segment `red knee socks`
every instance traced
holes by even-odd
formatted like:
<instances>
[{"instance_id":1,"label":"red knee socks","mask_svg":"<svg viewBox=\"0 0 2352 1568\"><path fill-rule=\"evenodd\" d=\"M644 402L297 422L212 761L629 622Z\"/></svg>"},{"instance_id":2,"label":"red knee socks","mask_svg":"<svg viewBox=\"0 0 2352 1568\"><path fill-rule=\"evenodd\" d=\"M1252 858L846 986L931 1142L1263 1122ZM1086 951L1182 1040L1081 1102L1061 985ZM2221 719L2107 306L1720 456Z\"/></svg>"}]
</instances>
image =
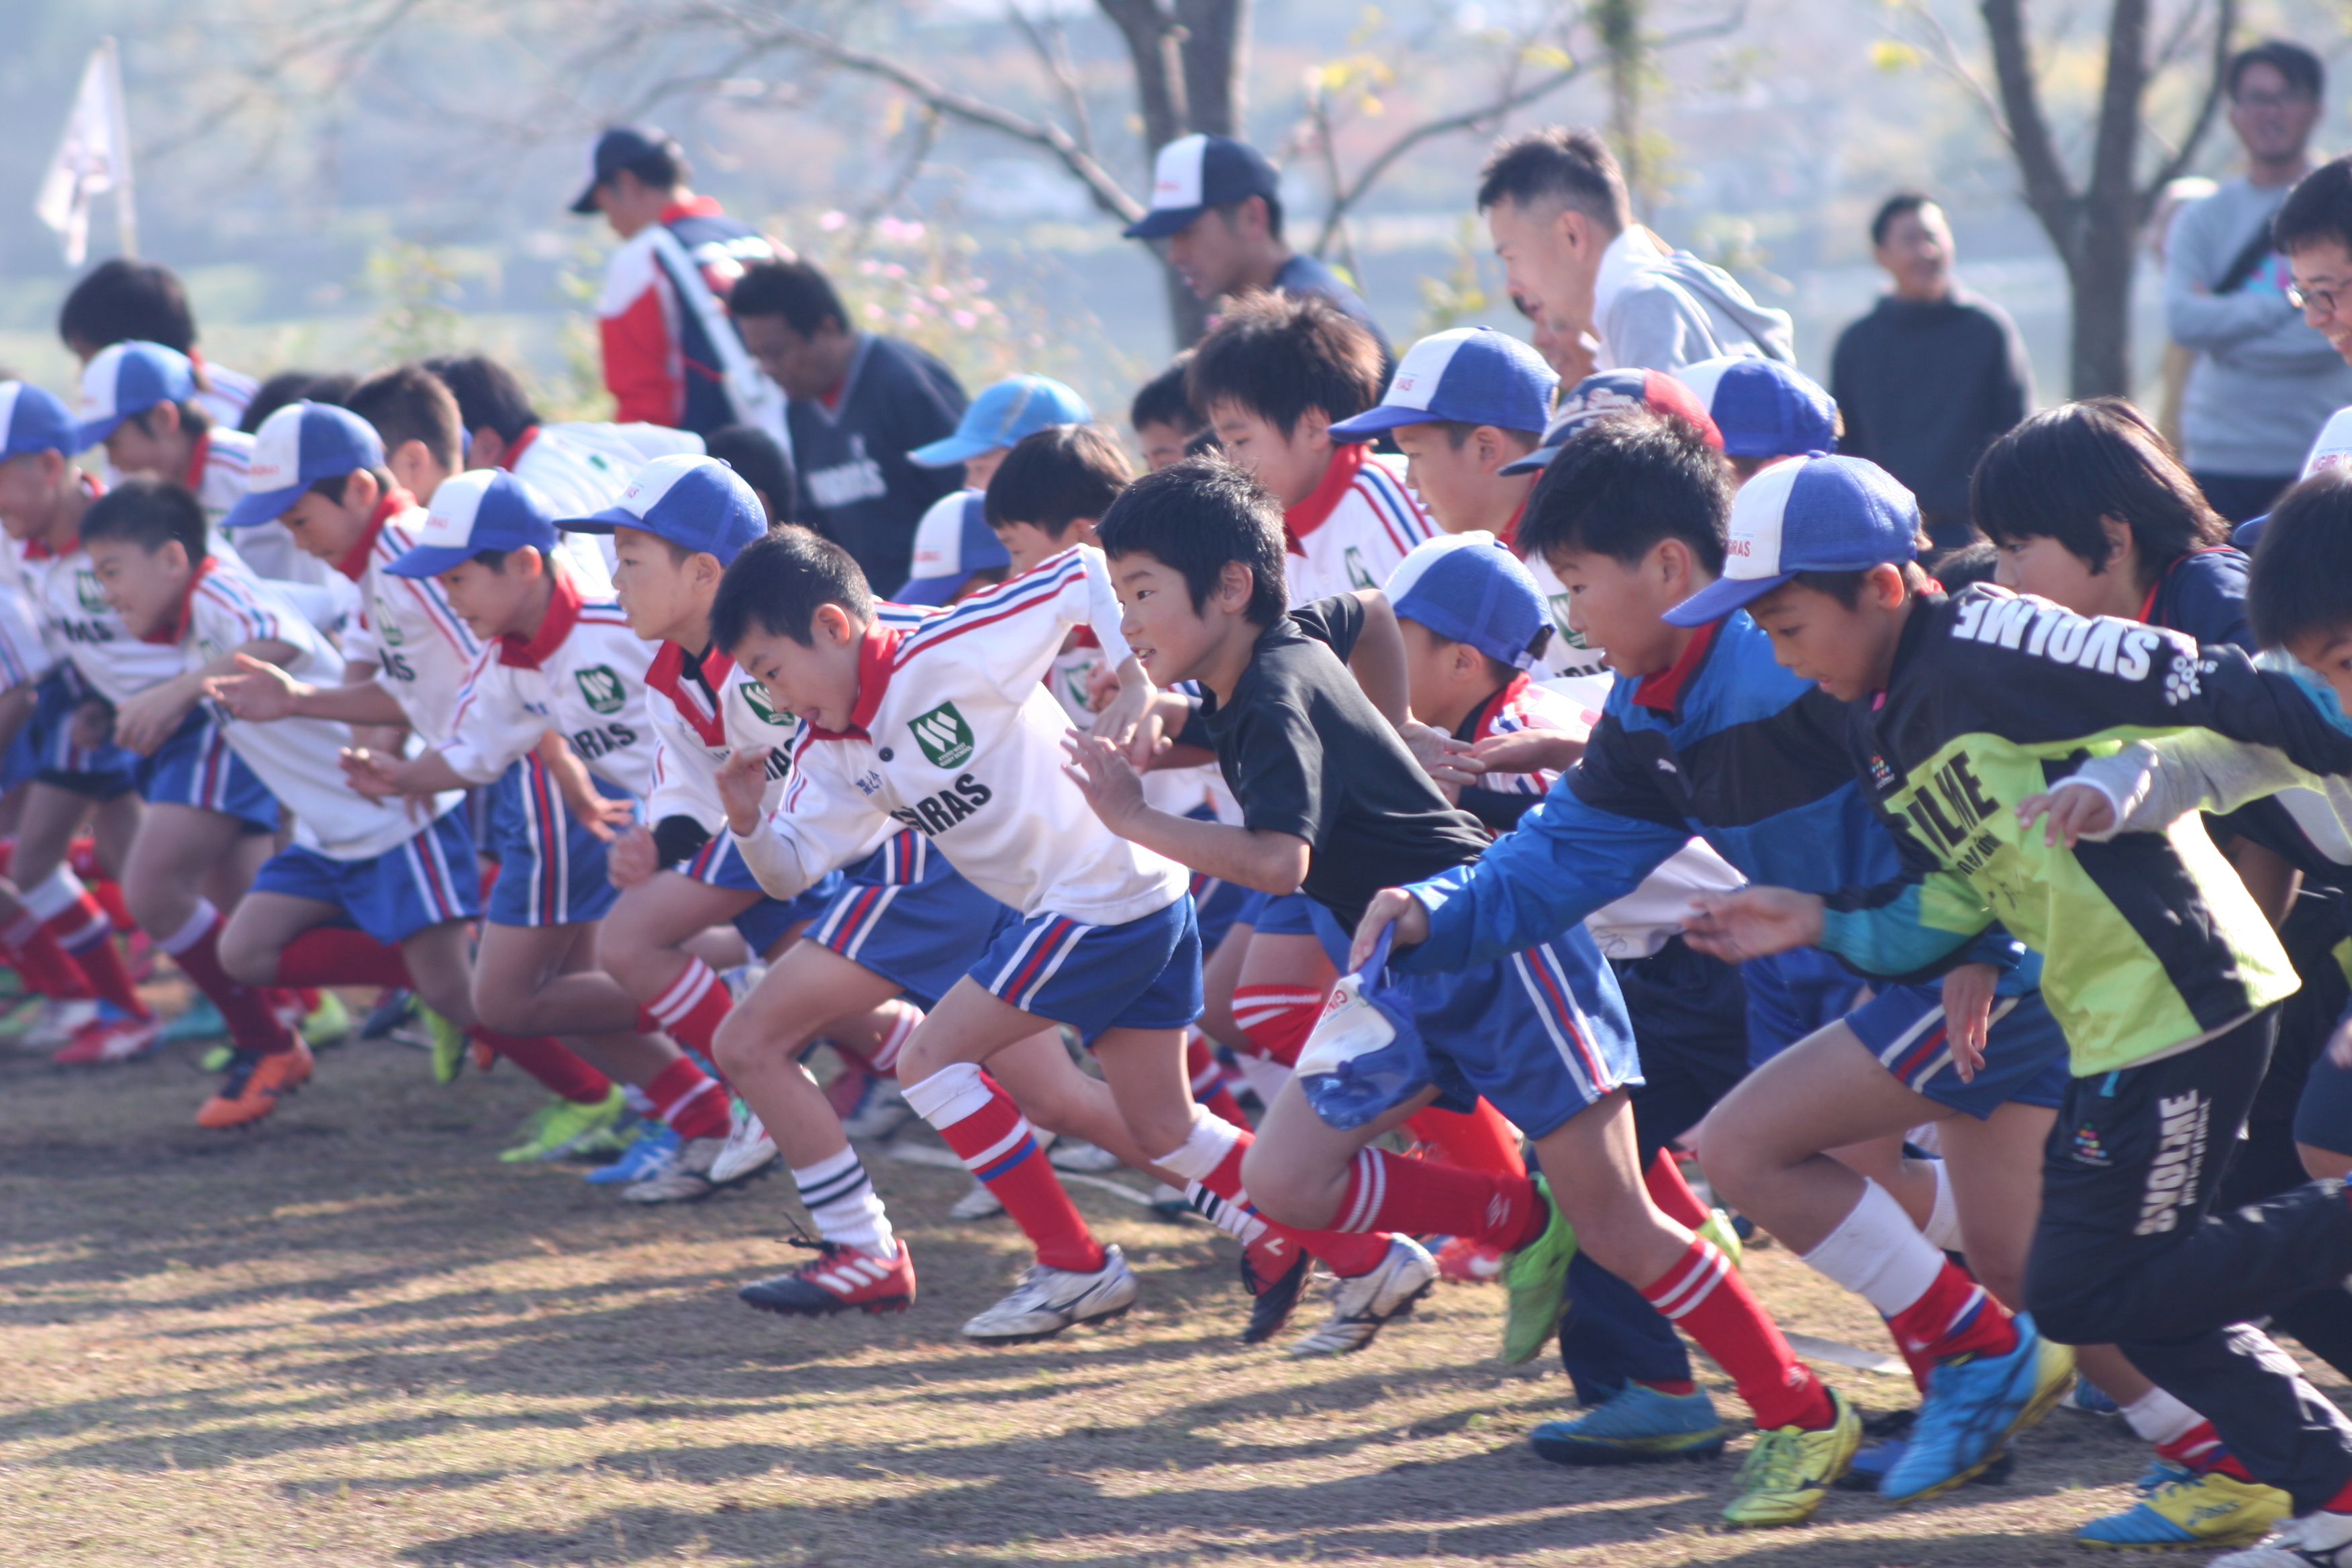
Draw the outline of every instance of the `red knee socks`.
<instances>
[{"instance_id":1,"label":"red knee socks","mask_svg":"<svg viewBox=\"0 0 2352 1568\"><path fill-rule=\"evenodd\" d=\"M689 1058L680 1055L641 1089L651 1102L657 1117L676 1131L681 1140L726 1136L731 1121L727 1090Z\"/></svg>"},{"instance_id":2,"label":"red knee socks","mask_svg":"<svg viewBox=\"0 0 2352 1568\"><path fill-rule=\"evenodd\" d=\"M1669 1217L1687 1229L1696 1230L1710 1215L1686 1182L1672 1150L1661 1147L1644 1173L1644 1184L1654 1205Z\"/></svg>"},{"instance_id":3,"label":"red knee socks","mask_svg":"<svg viewBox=\"0 0 2352 1568\"><path fill-rule=\"evenodd\" d=\"M1526 1177L1527 1172L1515 1129L1491 1104L1481 1099L1468 1115L1431 1107L1415 1113L1404 1123L1408 1131L1445 1163L1497 1176Z\"/></svg>"},{"instance_id":4,"label":"red knee socks","mask_svg":"<svg viewBox=\"0 0 2352 1568\"><path fill-rule=\"evenodd\" d=\"M1320 990L1286 984L1238 985L1234 993L1233 1010L1235 1020L1257 1054L1286 1066L1292 1066L1321 1012L1324 996Z\"/></svg>"},{"instance_id":5,"label":"red knee socks","mask_svg":"<svg viewBox=\"0 0 2352 1568\"><path fill-rule=\"evenodd\" d=\"M478 1026L467 1031L469 1037L491 1047L562 1099L580 1104L598 1104L610 1096L611 1079L555 1040L542 1037L518 1037ZM726 1131L722 1107L719 1132Z\"/></svg>"},{"instance_id":6,"label":"red knee socks","mask_svg":"<svg viewBox=\"0 0 2352 1568\"><path fill-rule=\"evenodd\" d=\"M40 996L55 1001L92 1000L98 994L84 971L78 965L37 916L26 910L0 932L0 942L28 989Z\"/></svg>"},{"instance_id":7,"label":"red knee socks","mask_svg":"<svg viewBox=\"0 0 2352 1568\"><path fill-rule=\"evenodd\" d=\"M716 1030L733 1005L729 987L703 960L689 956L684 969L673 983L647 1005L646 1010L675 1041L709 1057Z\"/></svg>"},{"instance_id":8,"label":"red knee socks","mask_svg":"<svg viewBox=\"0 0 2352 1568\"><path fill-rule=\"evenodd\" d=\"M1835 1413L1826 1388L1805 1364L1796 1359L1787 1342L1724 1255L1707 1240L1696 1237L1683 1258L1641 1291L1646 1300L1686 1333L1733 1378L1759 1426L1768 1430L1790 1426L1814 1430L1829 1426Z\"/></svg>"},{"instance_id":9,"label":"red knee socks","mask_svg":"<svg viewBox=\"0 0 2352 1568\"><path fill-rule=\"evenodd\" d=\"M1348 1232L1379 1230L1407 1234L1445 1234L1510 1250L1535 1240L1549 1222L1549 1211L1529 1177L1494 1174L1438 1162L1410 1160L1369 1147L1357 1152L1349 1173L1349 1184L1332 1228Z\"/></svg>"},{"instance_id":10,"label":"red knee socks","mask_svg":"<svg viewBox=\"0 0 2352 1568\"><path fill-rule=\"evenodd\" d=\"M1192 1126L1183 1144L1153 1162L1162 1169L1206 1190L1223 1203L1203 1211L1212 1221L1248 1243L1268 1233L1287 1238L1301 1249L1320 1259L1341 1278L1359 1277L1380 1266L1387 1256L1391 1237L1385 1233L1354 1234L1341 1228L1317 1230L1282 1226L1261 1215L1252 1205L1241 1175L1242 1163L1253 1142L1252 1132L1202 1111L1195 1111Z\"/></svg>"},{"instance_id":11,"label":"red knee socks","mask_svg":"<svg viewBox=\"0 0 2352 1568\"><path fill-rule=\"evenodd\" d=\"M1206 1039L1196 1031L1188 1033L1186 1064L1194 1100L1218 1117L1237 1127L1248 1130L1250 1123L1225 1082L1223 1072Z\"/></svg>"},{"instance_id":12,"label":"red knee socks","mask_svg":"<svg viewBox=\"0 0 2352 1568\"><path fill-rule=\"evenodd\" d=\"M1086 1274L1104 1268L1106 1256L1038 1148L1033 1130L1009 1096L975 1065L958 1062L903 1089L908 1103L933 1127L975 1176L996 1196L1033 1245L1039 1264Z\"/></svg>"},{"instance_id":13,"label":"red knee socks","mask_svg":"<svg viewBox=\"0 0 2352 1568\"><path fill-rule=\"evenodd\" d=\"M348 928L321 925L302 931L281 950L278 969L278 983L283 986L301 988L341 984L364 984L393 988L410 987L414 982L400 947L378 942L362 931Z\"/></svg>"},{"instance_id":14,"label":"red knee socks","mask_svg":"<svg viewBox=\"0 0 2352 1568\"><path fill-rule=\"evenodd\" d=\"M278 1017L268 993L233 979L221 965L217 951L218 937L226 923L208 900L199 900L194 912L180 930L161 938L159 944L194 984L210 999L222 1015L237 1049L264 1055L293 1050L298 1038Z\"/></svg>"}]
</instances>

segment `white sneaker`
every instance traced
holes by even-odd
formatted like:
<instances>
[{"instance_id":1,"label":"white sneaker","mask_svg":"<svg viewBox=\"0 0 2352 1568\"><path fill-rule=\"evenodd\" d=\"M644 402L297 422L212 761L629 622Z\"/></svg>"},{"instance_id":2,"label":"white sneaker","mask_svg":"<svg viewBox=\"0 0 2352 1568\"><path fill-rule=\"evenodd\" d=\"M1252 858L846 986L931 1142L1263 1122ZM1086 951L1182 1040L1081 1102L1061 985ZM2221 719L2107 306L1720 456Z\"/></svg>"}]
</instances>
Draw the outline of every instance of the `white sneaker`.
<instances>
[{"instance_id":1,"label":"white sneaker","mask_svg":"<svg viewBox=\"0 0 2352 1568\"><path fill-rule=\"evenodd\" d=\"M76 1035L100 1019L100 1004L96 999L50 1000L46 1003L40 1016L18 1040L25 1050L52 1051L69 1043Z\"/></svg>"},{"instance_id":2,"label":"white sneaker","mask_svg":"<svg viewBox=\"0 0 2352 1568\"><path fill-rule=\"evenodd\" d=\"M1409 1237L1396 1237L1381 1264L1366 1275L1334 1279L1327 1291L1331 1311L1324 1322L1286 1347L1286 1353L1295 1358L1350 1353L1369 1344L1387 1321L1408 1314L1416 1301L1429 1291L1437 1277L1436 1262L1428 1251Z\"/></svg>"},{"instance_id":3,"label":"white sneaker","mask_svg":"<svg viewBox=\"0 0 2352 1568\"><path fill-rule=\"evenodd\" d=\"M1058 1170L1079 1173L1098 1173L1120 1168L1121 1163L1117 1157L1095 1145L1077 1139L1068 1139L1056 1143L1048 1155L1049 1163Z\"/></svg>"},{"instance_id":4,"label":"white sneaker","mask_svg":"<svg viewBox=\"0 0 2352 1568\"><path fill-rule=\"evenodd\" d=\"M986 1185L975 1180L971 1189L952 1205L949 1212L951 1218L971 1221L991 1218L1004 1212L1003 1204Z\"/></svg>"},{"instance_id":5,"label":"white sneaker","mask_svg":"<svg viewBox=\"0 0 2352 1568\"><path fill-rule=\"evenodd\" d=\"M713 1136L685 1141L677 1148L667 1152L646 1174L623 1187L622 1201L646 1205L699 1201L719 1188L709 1173L718 1156L726 1145L726 1141Z\"/></svg>"},{"instance_id":6,"label":"white sneaker","mask_svg":"<svg viewBox=\"0 0 2352 1568\"><path fill-rule=\"evenodd\" d=\"M1019 1343L1046 1339L1081 1321L1108 1321L1126 1314L1138 1296L1138 1285L1118 1246L1108 1246L1102 1268L1087 1274L1033 1265L1010 1296L962 1326L964 1336L993 1343Z\"/></svg>"},{"instance_id":7,"label":"white sneaker","mask_svg":"<svg viewBox=\"0 0 2352 1568\"><path fill-rule=\"evenodd\" d=\"M2207 1568L2352 1568L2352 1514L2321 1511L2291 1520L2259 1545L2212 1559Z\"/></svg>"},{"instance_id":8,"label":"white sneaker","mask_svg":"<svg viewBox=\"0 0 2352 1568\"><path fill-rule=\"evenodd\" d=\"M764 1173L778 1161L779 1152L756 1112L739 1100L734 1106L730 1134L709 1171L709 1181L716 1186L726 1186Z\"/></svg>"},{"instance_id":9,"label":"white sneaker","mask_svg":"<svg viewBox=\"0 0 2352 1568\"><path fill-rule=\"evenodd\" d=\"M884 1141L916 1116L907 1104L895 1079L877 1078L872 1082L856 1110L842 1121L845 1134L854 1141Z\"/></svg>"}]
</instances>

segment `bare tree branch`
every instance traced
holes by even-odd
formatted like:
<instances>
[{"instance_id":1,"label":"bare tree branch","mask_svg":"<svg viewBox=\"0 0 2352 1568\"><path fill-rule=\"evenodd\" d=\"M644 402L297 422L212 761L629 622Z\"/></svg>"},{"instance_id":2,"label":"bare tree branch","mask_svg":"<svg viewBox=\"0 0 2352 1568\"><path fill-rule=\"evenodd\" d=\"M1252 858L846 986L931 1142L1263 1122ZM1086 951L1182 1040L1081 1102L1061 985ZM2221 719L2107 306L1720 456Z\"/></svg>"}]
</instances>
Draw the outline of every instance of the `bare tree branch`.
<instances>
[{"instance_id":1,"label":"bare tree branch","mask_svg":"<svg viewBox=\"0 0 2352 1568\"><path fill-rule=\"evenodd\" d=\"M2009 139L2025 185L2024 195L2070 268L2079 259L2082 203L2059 157L2042 105L2031 59L2022 0L1981 0Z\"/></svg>"},{"instance_id":2,"label":"bare tree branch","mask_svg":"<svg viewBox=\"0 0 2352 1568\"><path fill-rule=\"evenodd\" d=\"M1090 119L1060 25L1050 14L1043 28L1013 0L1007 0L1007 13L1033 48L1060 94L1073 124L1076 144L1090 157L1097 153Z\"/></svg>"},{"instance_id":3,"label":"bare tree branch","mask_svg":"<svg viewBox=\"0 0 2352 1568\"><path fill-rule=\"evenodd\" d=\"M1924 0L1906 0L1905 9L1927 32L1929 44L1928 55L1937 67L1975 98L1997 134L2014 147L2001 100L1973 69L1953 38Z\"/></svg>"},{"instance_id":4,"label":"bare tree branch","mask_svg":"<svg viewBox=\"0 0 2352 1568\"><path fill-rule=\"evenodd\" d=\"M2165 187L2183 174L2210 130L2227 89L2227 69L2237 16L2238 0L2219 0L2210 58L2210 77L2198 112L2176 150L2141 194L2137 217L2143 223L2152 212Z\"/></svg>"},{"instance_id":5,"label":"bare tree branch","mask_svg":"<svg viewBox=\"0 0 2352 1568\"><path fill-rule=\"evenodd\" d=\"M1144 124L1147 151L1155 153L1160 146L1183 135L1190 124L1181 58L1181 29L1155 0L1097 0L1098 8L1118 28L1127 44L1136 73L1139 107Z\"/></svg>"}]
</instances>

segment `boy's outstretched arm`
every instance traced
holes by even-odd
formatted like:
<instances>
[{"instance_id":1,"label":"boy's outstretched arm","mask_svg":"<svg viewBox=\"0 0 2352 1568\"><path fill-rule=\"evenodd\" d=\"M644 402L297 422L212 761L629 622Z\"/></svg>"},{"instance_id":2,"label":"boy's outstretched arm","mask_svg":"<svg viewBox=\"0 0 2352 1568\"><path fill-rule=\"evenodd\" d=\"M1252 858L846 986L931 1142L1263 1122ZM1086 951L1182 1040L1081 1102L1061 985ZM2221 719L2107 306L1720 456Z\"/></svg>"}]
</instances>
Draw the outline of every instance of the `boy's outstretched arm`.
<instances>
[{"instance_id":1,"label":"boy's outstretched arm","mask_svg":"<svg viewBox=\"0 0 2352 1568\"><path fill-rule=\"evenodd\" d=\"M2338 777L2305 770L2276 747L2247 744L2208 731L2192 731L2150 742L2135 742L2111 756L2090 759L2047 793L2028 797L2017 806L2020 822L2029 826L2046 810L2051 817L2044 842L2056 843L2061 834L2070 847L2078 837L2098 842L2125 832L2161 832L2180 817L2200 810L2225 816L2256 800L2294 788L2307 788L2326 796L2340 820L2352 826L2352 786Z\"/></svg>"},{"instance_id":2,"label":"boy's outstretched arm","mask_svg":"<svg viewBox=\"0 0 2352 1568\"><path fill-rule=\"evenodd\" d=\"M1310 866L1311 853L1307 840L1295 836L1183 817L1151 807L1143 796L1139 776L1118 747L1102 734L1083 735L1073 731L1063 742L1070 761L1063 769L1103 824L1116 834L1194 870L1262 892L1286 894L1297 891Z\"/></svg>"}]
</instances>

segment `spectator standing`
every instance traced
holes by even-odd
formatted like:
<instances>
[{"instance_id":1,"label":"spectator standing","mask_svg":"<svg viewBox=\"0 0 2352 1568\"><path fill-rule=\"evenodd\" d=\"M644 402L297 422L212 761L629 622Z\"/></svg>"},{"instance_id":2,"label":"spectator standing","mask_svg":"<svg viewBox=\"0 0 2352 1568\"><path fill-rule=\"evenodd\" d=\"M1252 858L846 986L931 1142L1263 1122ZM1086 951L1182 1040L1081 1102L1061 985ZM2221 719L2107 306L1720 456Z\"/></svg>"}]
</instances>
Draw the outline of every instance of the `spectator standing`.
<instances>
[{"instance_id":1,"label":"spectator standing","mask_svg":"<svg viewBox=\"0 0 2352 1568\"><path fill-rule=\"evenodd\" d=\"M896 584L907 581L917 526L932 503L961 487L957 468L925 468L908 460L910 451L953 435L969 399L951 370L912 342L853 329L846 310L823 271L803 261L771 261L749 268L730 296L730 311L758 363L787 396L791 451L798 470L801 500L793 515L846 548L873 584Z\"/></svg>"},{"instance_id":2,"label":"spectator standing","mask_svg":"<svg viewBox=\"0 0 2352 1568\"><path fill-rule=\"evenodd\" d=\"M1977 459L1993 441L2019 423L2032 405L2031 371L2021 337L2005 311L1956 287L1953 276L1954 243L1948 224L1937 203L1916 191L1889 196L1874 217L1871 231L1874 259L1892 279L1894 289L1841 335L1832 358L1832 394L1845 423L1836 451L1870 459L1893 475L1916 496L1925 525L1939 551L1956 549L1974 537L1969 509L1969 483Z\"/></svg>"},{"instance_id":3,"label":"spectator standing","mask_svg":"<svg viewBox=\"0 0 2352 1568\"><path fill-rule=\"evenodd\" d=\"M2215 509L2234 522L2260 515L2296 476L2305 450L2331 413L2352 401L2352 372L2286 299L2286 266L2271 243L2271 221L2292 186L2311 169L2307 143L2323 110L2325 77L2319 58L2297 45L2273 39L2236 54L2228 66L2229 121L2244 151L2245 168L2204 199L2183 207L2166 237L2165 292L2168 327L2172 339L2198 354L2184 393L2181 419L2185 463Z\"/></svg>"}]
</instances>

